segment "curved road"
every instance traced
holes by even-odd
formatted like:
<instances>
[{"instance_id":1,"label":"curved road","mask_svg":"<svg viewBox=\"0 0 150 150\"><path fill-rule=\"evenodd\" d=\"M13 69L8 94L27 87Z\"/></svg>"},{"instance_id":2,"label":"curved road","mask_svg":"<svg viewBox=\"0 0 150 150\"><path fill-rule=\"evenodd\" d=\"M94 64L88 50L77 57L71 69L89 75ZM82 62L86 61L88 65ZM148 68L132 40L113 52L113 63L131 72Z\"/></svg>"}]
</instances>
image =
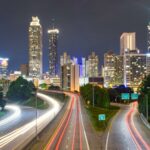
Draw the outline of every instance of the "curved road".
<instances>
[{"instance_id":1,"label":"curved road","mask_svg":"<svg viewBox=\"0 0 150 150\"><path fill-rule=\"evenodd\" d=\"M130 106L126 105L122 105L120 104L121 109L117 115L116 115L112 121L106 137L105 150L146 150L150 150L150 131L148 128L144 127L144 125L140 118L139 117L137 109L137 102L133 102L135 103L130 104ZM144 128L141 128L142 127Z\"/></svg>"},{"instance_id":2,"label":"curved road","mask_svg":"<svg viewBox=\"0 0 150 150\"><path fill-rule=\"evenodd\" d=\"M64 115L56 129L45 148L45 150L55 149L56 150L67 150L65 149L72 150L89 150L89 146L87 138L86 133L83 122L83 120L81 112L80 100L78 95L76 94L66 92L67 95L71 98L66 111Z\"/></svg>"},{"instance_id":3,"label":"curved road","mask_svg":"<svg viewBox=\"0 0 150 150\"><path fill-rule=\"evenodd\" d=\"M27 123L20 126L6 134L6 132L4 135L0 136L0 149L2 150L15 149L19 147L19 149L21 149L30 141L36 136L36 122L37 124L37 131L38 133L47 126L47 125L55 116L60 110L62 106L57 101L50 97L44 94L38 93L38 97L39 97L44 100L48 102L51 107L47 111L41 112L40 116L39 114L37 121L36 119L33 119ZM25 116L30 118L31 117L27 115L29 114L24 114ZM9 127L11 127L11 121L9 124Z\"/></svg>"}]
</instances>

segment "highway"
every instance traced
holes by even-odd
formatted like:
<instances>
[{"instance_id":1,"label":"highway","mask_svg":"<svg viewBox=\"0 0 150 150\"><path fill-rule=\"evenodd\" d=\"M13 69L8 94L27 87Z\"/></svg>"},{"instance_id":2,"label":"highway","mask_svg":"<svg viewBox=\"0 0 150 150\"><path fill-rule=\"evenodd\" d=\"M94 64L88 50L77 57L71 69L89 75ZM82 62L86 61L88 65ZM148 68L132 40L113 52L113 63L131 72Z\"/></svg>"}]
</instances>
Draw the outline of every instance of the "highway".
<instances>
[{"instance_id":1,"label":"highway","mask_svg":"<svg viewBox=\"0 0 150 150\"><path fill-rule=\"evenodd\" d=\"M44 94L40 93L38 93L38 97L39 97L44 100L48 102L51 107L47 110L44 112L39 114L38 118L36 121L35 117L30 121L28 123L21 125L23 126L17 127L12 131L8 132L8 133L1 136L0 137L0 149L2 150L17 149L19 146L19 149L21 149L30 141L36 136L36 130L38 134L40 132L47 126L47 125L56 115L60 110L62 106L61 104L54 99ZM9 127L11 127L11 122L14 122L12 121L10 122L6 122L9 123ZM27 116L29 114L24 114L25 116L30 118L30 116ZM5 125L1 126L4 127ZM37 123L37 127L36 125ZM35 111L34 112L35 114Z\"/></svg>"},{"instance_id":2,"label":"highway","mask_svg":"<svg viewBox=\"0 0 150 150\"><path fill-rule=\"evenodd\" d=\"M143 123L139 117L137 109L137 102L133 102L135 103L130 104L130 106L126 105L122 105L120 104L121 109L118 113L113 119L112 121L105 137L105 141L104 146L105 144L105 150L128 150L150 150L150 131L148 128L144 127L144 124ZM144 128L144 132L142 131L143 129ZM141 128L142 126L143 128Z\"/></svg>"},{"instance_id":3,"label":"highway","mask_svg":"<svg viewBox=\"0 0 150 150\"><path fill-rule=\"evenodd\" d=\"M89 145L84 126L83 121L81 110L80 97L76 94L74 94L66 92L67 95L70 96L70 100L67 108L66 111L57 127L56 128L55 132L54 132L45 148L45 150L55 149L56 150L60 149L62 150L66 149L71 150L90 150Z\"/></svg>"}]
</instances>

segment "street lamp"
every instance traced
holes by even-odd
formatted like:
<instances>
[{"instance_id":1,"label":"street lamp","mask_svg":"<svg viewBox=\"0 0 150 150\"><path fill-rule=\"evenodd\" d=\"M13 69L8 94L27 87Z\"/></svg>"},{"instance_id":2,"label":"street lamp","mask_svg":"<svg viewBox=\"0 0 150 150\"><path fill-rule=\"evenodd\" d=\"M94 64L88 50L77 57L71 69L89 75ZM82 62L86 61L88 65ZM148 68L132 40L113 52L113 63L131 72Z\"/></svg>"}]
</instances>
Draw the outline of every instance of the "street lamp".
<instances>
[{"instance_id":1,"label":"street lamp","mask_svg":"<svg viewBox=\"0 0 150 150\"><path fill-rule=\"evenodd\" d=\"M38 108L37 99L37 88L34 88L32 93L35 97L35 103L36 109L35 107L36 111L36 140L39 140L38 133L38 124L37 123L38 113L37 106Z\"/></svg>"}]
</instances>

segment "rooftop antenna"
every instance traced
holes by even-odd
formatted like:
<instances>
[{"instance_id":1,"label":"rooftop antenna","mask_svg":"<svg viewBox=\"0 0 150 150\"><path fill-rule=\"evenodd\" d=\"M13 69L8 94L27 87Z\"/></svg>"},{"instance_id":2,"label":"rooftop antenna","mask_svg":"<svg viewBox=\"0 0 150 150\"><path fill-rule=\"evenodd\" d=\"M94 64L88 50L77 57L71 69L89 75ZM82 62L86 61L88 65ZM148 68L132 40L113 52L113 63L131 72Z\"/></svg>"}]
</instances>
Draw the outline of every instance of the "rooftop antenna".
<instances>
[{"instance_id":1,"label":"rooftop antenna","mask_svg":"<svg viewBox=\"0 0 150 150\"><path fill-rule=\"evenodd\" d=\"M53 17L52 22L52 27L54 30L55 26L55 19Z\"/></svg>"}]
</instances>

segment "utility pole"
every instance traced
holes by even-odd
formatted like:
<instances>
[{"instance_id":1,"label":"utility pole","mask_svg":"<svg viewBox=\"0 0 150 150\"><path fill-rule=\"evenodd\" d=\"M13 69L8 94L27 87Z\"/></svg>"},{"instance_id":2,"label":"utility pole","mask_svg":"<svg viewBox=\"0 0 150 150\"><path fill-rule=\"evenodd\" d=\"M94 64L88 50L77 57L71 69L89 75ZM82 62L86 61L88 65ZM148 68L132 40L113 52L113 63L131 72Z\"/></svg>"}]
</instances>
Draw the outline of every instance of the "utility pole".
<instances>
[{"instance_id":1,"label":"utility pole","mask_svg":"<svg viewBox=\"0 0 150 150\"><path fill-rule=\"evenodd\" d=\"M146 117L148 121L149 116L148 111L149 107L148 109L148 94L145 95L146 99Z\"/></svg>"}]
</instances>

